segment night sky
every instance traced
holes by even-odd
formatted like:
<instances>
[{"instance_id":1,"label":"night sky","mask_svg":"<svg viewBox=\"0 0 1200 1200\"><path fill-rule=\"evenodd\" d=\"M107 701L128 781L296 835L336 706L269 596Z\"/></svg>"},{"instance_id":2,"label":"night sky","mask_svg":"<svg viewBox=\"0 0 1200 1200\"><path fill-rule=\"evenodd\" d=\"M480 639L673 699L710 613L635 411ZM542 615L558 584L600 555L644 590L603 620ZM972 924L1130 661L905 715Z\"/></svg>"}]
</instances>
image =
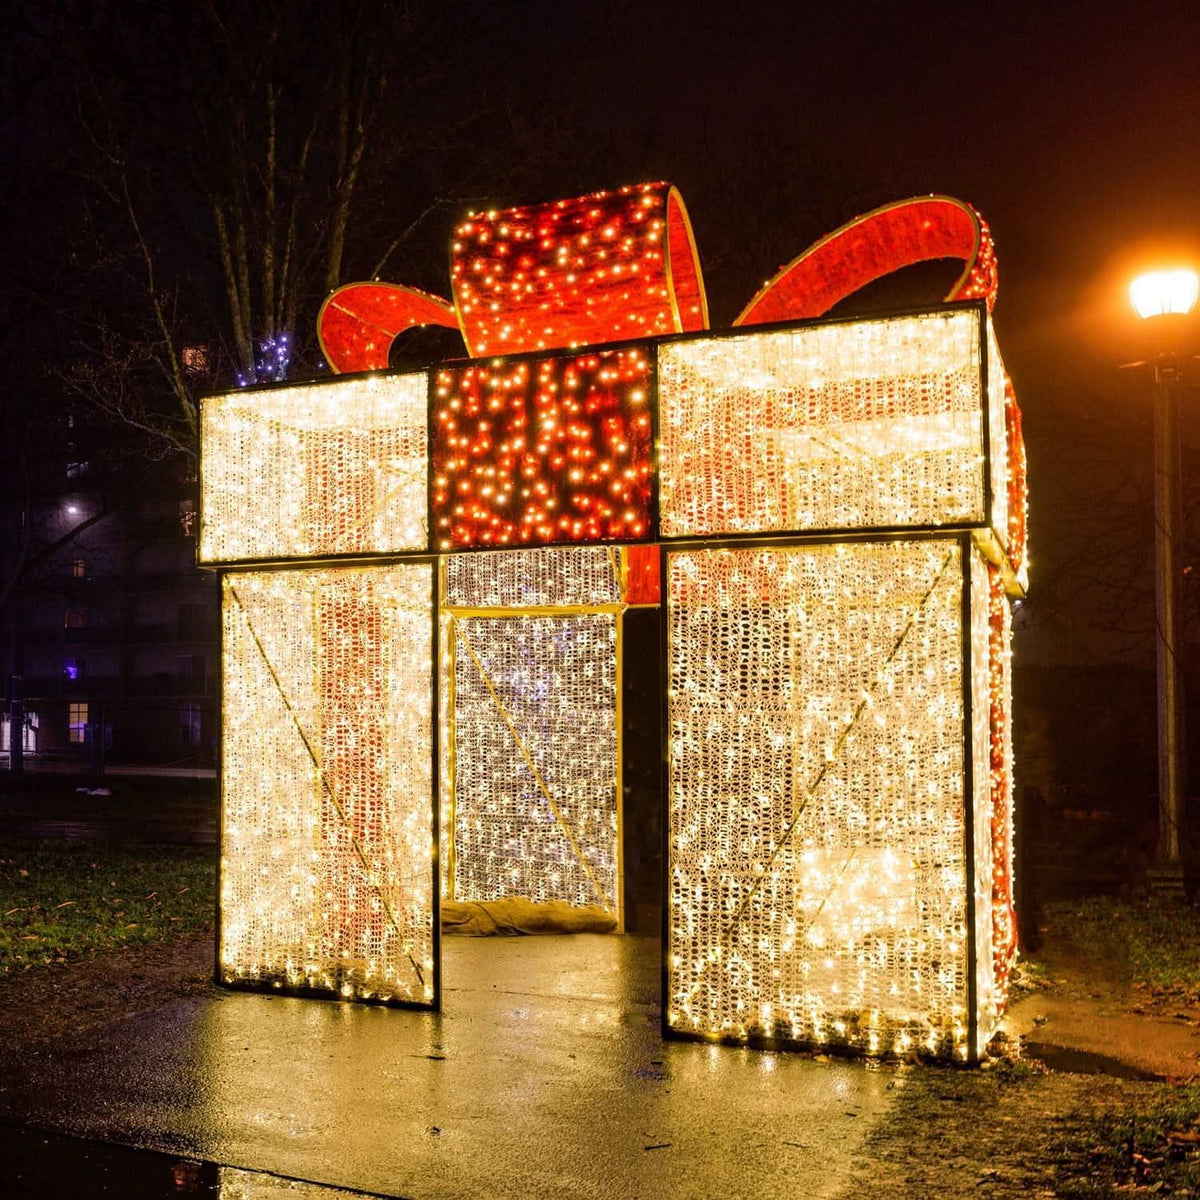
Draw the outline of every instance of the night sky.
<instances>
[{"instance_id":1,"label":"night sky","mask_svg":"<svg viewBox=\"0 0 1200 1200\"><path fill-rule=\"evenodd\" d=\"M1118 377L1117 366L1145 355L1144 332L1127 304L1128 279L1146 266L1200 260L1200 6L1192 4L778 4L634 5L606 18L597 6L522 6L531 41L515 54L556 64L543 78L548 107L568 93L580 143L604 146L612 167L596 186L662 176L678 184L689 207L708 286L713 325L727 325L763 279L809 243L855 214L896 198L927 192L945 192L975 203L992 226L1000 261L997 333L1025 415L1030 468L1033 596L1018 643L1018 657L1061 660L1068 628L1073 658L1122 659L1149 666L1152 582L1148 557L1114 574L1140 570L1146 621L1124 636L1137 622L1138 603L1113 619L1109 602L1073 577L1088 542L1125 539L1134 558L1148 549L1149 512L1130 512L1134 487L1115 489L1096 479L1122 460L1136 473L1150 463L1149 396ZM1200 423L1184 415L1185 447L1200 444ZM915 278L913 299L932 298L929 281ZM1103 421L1081 446L1079 425ZM500 203L540 198L501 196Z\"/></svg>"},{"instance_id":2,"label":"night sky","mask_svg":"<svg viewBox=\"0 0 1200 1200\"><path fill-rule=\"evenodd\" d=\"M1030 466L1033 590L1018 637L1018 660L1058 659L1068 632L1072 658L1151 662L1152 578L1149 568L1149 395L1119 380L1117 365L1145 355L1144 334L1127 305L1127 279L1143 265L1200 258L1200 5L1172 0L1158 4L636 3L523 2L434 5L427 51L435 109L399 113L397 136L419 143L426 124L442 155L480 163L468 190L478 207L530 203L633 182L665 178L679 186L691 214L715 327L727 326L765 278L813 241L863 211L917 193L944 192L977 205L992 227L1000 259L997 333L1025 415ZM396 253L383 277L448 294L444 250L462 207L422 226L423 254ZM346 281L364 275L395 229L411 220L413 202L401 185L394 208L357 215L358 247L346 257ZM138 61L141 14L162 8L153 0L88 7L85 14ZM890 299L915 303L940 299L958 271L914 273ZM336 6L307 7L317 54L339 18ZM1185 456L1200 457L1200 418L1185 414ZM38 138L37 105L22 124L0 124L8 137ZM1120 562L1099 568L1089 548L1113 546ZM3 62L19 69L22 41L9 39ZM1123 581L1114 596L1092 585L1097 574ZM146 98L146 127L162 120L157 101ZM73 68L51 49L48 60L66 80ZM462 116L461 134L448 150L443 132ZM40 5L14 6L37 29ZM151 57L172 53L153 41L144 50ZM209 218L201 205L193 216L197 229ZM8 86L23 86L14 68Z\"/></svg>"}]
</instances>

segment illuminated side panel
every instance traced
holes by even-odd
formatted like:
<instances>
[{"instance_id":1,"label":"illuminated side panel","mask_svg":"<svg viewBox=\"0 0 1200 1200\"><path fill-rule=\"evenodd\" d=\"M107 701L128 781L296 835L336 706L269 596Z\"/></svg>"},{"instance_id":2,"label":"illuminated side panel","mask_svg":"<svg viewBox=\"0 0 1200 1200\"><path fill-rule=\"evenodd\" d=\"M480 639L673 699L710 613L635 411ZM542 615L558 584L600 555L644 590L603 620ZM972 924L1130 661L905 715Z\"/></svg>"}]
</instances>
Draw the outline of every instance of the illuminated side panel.
<instances>
[{"instance_id":1,"label":"illuminated side panel","mask_svg":"<svg viewBox=\"0 0 1200 1200\"><path fill-rule=\"evenodd\" d=\"M975 307L921 316L841 323L661 345L659 353L661 529L669 537L818 529L897 528L962 522L985 523L980 313Z\"/></svg>"},{"instance_id":2,"label":"illuminated side panel","mask_svg":"<svg viewBox=\"0 0 1200 1200\"><path fill-rule=\"evenodd\" d=\"M680 194L661 181L547 203L476 214L457 228L452 246L451 275L456 310L470 355L479 356L621 341L707 328L707 307L689 220Z\"/></svg>"},{"instance_id":3,"label":"illuminated side panel","mask_svg":"<svg viewBox=\"0 0 1200 1200\"><path fill-rule=\"evenodd\" d=\"M1000 1002L997 994L994 964L993 912L993 802L991 784L991 699L993 682L991 673L990 642L991 588L988 565L973 545L970 555L970 618L972 794L974 865L973 869L975 968L975 991L978 1021L975 1053L980 1055L999 1018Z\"/></svg>"},{"instance_id":4,"label":"illuminated side panel","mask_svg":"<svg viewBox=\"0 0 1200 1200\"><path fill-rule=\"evenodd\" d=\"M444 367L437 372L433 415L433 483L431 494L435 547L441 551L514 548L576 543L646 541L651 535L651 503L653 479L651 403L652 363L645 350L634 348L532 360L480 362Z\"/></svg>"},{"instance_id":5,"label":"illuminated side panel","mask_svg":"<svg viewBox=\"0 0 1200 1200\"><path fill-rule=\"evenodd\" d=\"M963 1057L967 1052L967 877L964 834L963 565L957 540L923 540L780 548L671 551L667 555L668 698L668 1026L679 1033L735 1039L767 1037L874 1052L924 1050Z\"/></svg>"},{"instance_id":6,"label":"illuminated side panel","mask_svg":"<svg viewBox=\"0 0 1200 1200\"><path fill-rule=\"evenodd\" d=\"M452 555L446 558L446 592L442 604L468 608L572 607L621 604L619 548L601 547L565 547L531 551L507 551L490 554Z\"/></svg>"},{"instance_id":7,"label":"illuminated side panel","mask_svg":"<svg viewBox=\"0 0 1200 1200\"><path fill-rule=\"evenodd\" d=\"M454 899L485 900L509 896L603 906L618 915L617 616L611 613L553 616L453 617Z\"/></svg>"},{"instance_id":8,"label":"illuminated side panel","mask_svg":"<svg viewBox=\"0 0 1200 1200\"><path fill-rule=\"evenodd\" d=\"M427 381L424 373L347 379L329 383L235 392L206 399L201 406L202 459L200 561L225 563L356 553L386 553L427 548Z\"/></svg>"},{"instance_id":9,"label":"illuminated side panel","mask_svg":"<svg viewBox=\"0 0 1200 1200\"><path fill-rule=\"evenodd\" d=\"M1020 587L1028 585L1028 550L1027 505L1028 499L1026 454L1022 426L1022 416L1011 380L1006 379L1005 404L1008 457L1008 498L1009 532L1007 546L1008 555Z\"/></svg>"},{"instance_id":10,"label":"illuminated side panel","mask_svg":"<svg viewBox=\"0 0 1200 1200\"><path fill-rule=\"evenodd\" d=\"M1004 550L1009 550L1011 541L1010 518L1012 464L1009 460L1011 452L1006 416L1008 382L991 317L987 321L988 356L987 387L987 418L989 434L991 473L991 510L988 514L992 528Z\"/></svg>"},{"instance_id":11,"label":"illuminated side panel","mask_svg":"<svg viewBox=\"0 0 1200 1200\"><path fill-rule=\"evenodd\" d=\"M322 991L347 997L429 1004L433 1000L432 655L432 565L423 563L374 568L309 569L229 574L223 584L223 722L220 970L226 983Z\"/></svg>"}]
</instances>

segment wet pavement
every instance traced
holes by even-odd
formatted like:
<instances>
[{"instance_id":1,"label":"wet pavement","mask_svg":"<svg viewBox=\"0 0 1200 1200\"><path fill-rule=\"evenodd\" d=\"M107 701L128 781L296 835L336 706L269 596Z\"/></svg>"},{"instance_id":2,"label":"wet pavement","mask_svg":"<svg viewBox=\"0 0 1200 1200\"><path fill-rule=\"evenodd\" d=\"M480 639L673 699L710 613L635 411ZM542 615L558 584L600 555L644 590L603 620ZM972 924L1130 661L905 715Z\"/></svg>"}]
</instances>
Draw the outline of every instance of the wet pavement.
<instances>
[{"instance_id":1,"label":"wet pavement","mask_svg":"<svg viewBox=\"0 0 1200 1200\"><path fill-rule=\"evenodd\" d=\"M866 1064L660 1040L658 1023L659 943L651 938L580 935L573 937L445 940L443 1014L215 991L136 1017L3 1067L0 1120L297 1181L400 1197L588 1197L834 1196L844 1184L851 1157L902 1091L905 1073Z\"/></svg>"}]
</instances>

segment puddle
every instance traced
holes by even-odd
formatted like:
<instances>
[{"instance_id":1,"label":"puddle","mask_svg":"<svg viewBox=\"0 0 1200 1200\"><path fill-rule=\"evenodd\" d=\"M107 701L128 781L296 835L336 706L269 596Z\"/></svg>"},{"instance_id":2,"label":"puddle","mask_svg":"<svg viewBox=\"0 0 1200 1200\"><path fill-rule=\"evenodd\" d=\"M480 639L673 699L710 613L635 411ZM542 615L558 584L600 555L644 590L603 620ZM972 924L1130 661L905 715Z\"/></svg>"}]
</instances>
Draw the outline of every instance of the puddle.
<instances>
[{"instance_id":1,"label":"puddle","mask_svg":"<svg viewBox=\"0 0 1200 1200\"><path fill-rule=\"evenodd\" d=\"M180 1200L181 1196L211 1200L351 1200L384 1200L373 1193L343 1190L318 1183L137 1148L0 1124L0 1159L4 1164L4 1200L42 1200L49 1196L79 1197L117 1196L124 1200Z\"/></svg>"},{"instance_id":2,"label":"puddle","mask_svg":"<svg viewBox=\"0 0 1200 1200\"><path fill-rule=\"evenodd\" d=\"M1050 1070L1076 1074L1101 1075L1122 1079L1149 1081L1163 1081L1164 1076L1134 1067L1117 1059L1101 1054L1062 1047L1051 1044L1023 1039L1023 1052L1027 1057L1039 1060Z\"/></svg>"}]
</instances>

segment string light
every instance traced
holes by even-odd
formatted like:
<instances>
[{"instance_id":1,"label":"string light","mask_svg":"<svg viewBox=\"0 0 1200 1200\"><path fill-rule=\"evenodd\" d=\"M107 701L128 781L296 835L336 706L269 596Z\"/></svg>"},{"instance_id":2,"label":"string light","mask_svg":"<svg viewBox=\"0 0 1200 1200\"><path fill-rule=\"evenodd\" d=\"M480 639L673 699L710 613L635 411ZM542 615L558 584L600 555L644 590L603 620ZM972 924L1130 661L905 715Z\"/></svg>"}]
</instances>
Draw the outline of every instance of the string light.
<instances>
[{"instance_id":1,"label":"string light","mask_svg":"<svg viewBox=\"0 0 1200 1200\"><path fill-rule=\"evenodd\" d=\"M643 348L514 361L496 361L443 368L437 371L433 418L433 474L431 501L437 548L441 551L559 543L643 540L649 536L652 478L651 359Z\"/></svg>"},{"instance_id":2,"label":"string light","mask_svg":"<svg viewBox=\"0 0 1200 1200\"><path fill-rule=\"evenodd\" d=\"M223 593L223 714L220 971L225 982L313 989L348 998L428 1003L433 997L431 758L431 571L428 562L367 568L311 568L226 575Z\"/></svg>"},{"instance_id":3,"label":"string light","mask_svg":"<svg viewBox=\"0 0 1200 1200\"><path fill-rule=\"evenodd\" d=\"M661 345L659 351L661 522L666 536L704 536L812 529L894 528L971 521L985 524L979 311L965 311L827 325Z\"/></svg>"},{"instance_id":4,"label":"string light","mask_svg":"<svg viewBox=\"0 0 1200 1200\"><path fill-rule=\"evenodd\" d=\"M279 558L301 558L360 552L384 553L424 549L427 544L427 380L424 374L378 376L209 397L201 405L202 472L200 562L227 562Z\"/></svg>"},{"instance_id":5,"label":"string light","mask_svg":"<svg viewBox=\"0 0 1200 1200\"><path fill-rule=\"evenodd\" d=\"M244 387L264 383L278 383L286 380L291 363L292 350L290 336L285 332L274 335L270 335L255 343L254 368L250 374L242 373L237 374L238 387Z\"/></svg>"}]
</instances>

